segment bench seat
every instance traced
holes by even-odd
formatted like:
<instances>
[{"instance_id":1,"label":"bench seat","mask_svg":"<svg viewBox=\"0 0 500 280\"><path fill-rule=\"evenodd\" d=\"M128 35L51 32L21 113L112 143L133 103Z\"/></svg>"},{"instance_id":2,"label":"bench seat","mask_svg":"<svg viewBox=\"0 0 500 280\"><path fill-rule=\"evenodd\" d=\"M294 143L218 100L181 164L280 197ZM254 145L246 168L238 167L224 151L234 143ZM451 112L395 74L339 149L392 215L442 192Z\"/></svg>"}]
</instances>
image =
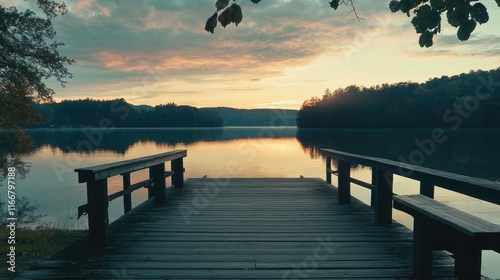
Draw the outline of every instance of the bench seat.
<instances>
[{"instance_id":1,"label":"bench seat","mask_svg":"<svg viewBox=\"0 0 500 280\"><path fill-rule=\"evenodd\" d=\"M414 238L413 267L415 279L430 279L432 275L432 250L439 250L443 249L452 252L455 258L455 272L458 279L472 280L481 278L481 250L494 250L500 253L500 226L434 200L423 195L397 195L393 196L394 208L414 216Z\"/></svg>"}]
</instances>

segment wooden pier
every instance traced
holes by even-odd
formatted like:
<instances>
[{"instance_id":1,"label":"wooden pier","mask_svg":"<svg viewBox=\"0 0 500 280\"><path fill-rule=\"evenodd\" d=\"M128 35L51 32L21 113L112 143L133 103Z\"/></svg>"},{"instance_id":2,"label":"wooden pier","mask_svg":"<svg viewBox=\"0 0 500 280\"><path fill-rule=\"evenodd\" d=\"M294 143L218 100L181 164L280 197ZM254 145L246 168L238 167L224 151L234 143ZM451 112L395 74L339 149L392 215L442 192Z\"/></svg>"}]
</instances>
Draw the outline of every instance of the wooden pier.
<instances>
[{"instance_id":1,"label":"wooden pier","mask_svg":"<svg viewBox=\"0 0 500 280\"><path fill-rule=\"evenodd\" d=\"M89 228L89 238L74 244L30 270L19 275L16 279L412 279L414 272L413 250L413 232L387 217L386 205L382 206L383 211L367 205L352 197L346 202L346 190L340 193L338 188L319 178L202 178L185 180L181 188L182 158L188 154L182 151L160 155L151 165L145 158L123 164L115 164L78 170L82 174L86 174L87 186L108 199L90 195L89 199L95 199L101 210L92 212L91 203L81 208L82 213L89 211L89 220L94 219L94 228ZM125 205L126 214L107 227L107 222L97 222L107 206L107 200L117 194L107 195L106 183L102 180L98 185L93 174L99 174L98 181L120 173L124 178L124 190L118 195L129 195L133 190L143 186L151 186L150 199L132 210ZM445 251L434 251L432 255L432 275L434 279L455 279L454 260ZM151 179L132 185L128 179L130 172L150 167ZM339 173L339 183L345 188L351 177L341 173L347 169L340 164L338 170L331 170L330 157L335 154L328 154L327 167L328 174ZM173 175L174 186L160 189L155 178ZM167 172L158 166L162 160L177 161L171 165L173 172ZM392 196L392 185L389 190L373 196L374 203L382 204L383 193ZM365 185L370 188L389 187L388 182L375 181ZM162 201L154 196L163 197Z\"/></svg>"}]
</instances>

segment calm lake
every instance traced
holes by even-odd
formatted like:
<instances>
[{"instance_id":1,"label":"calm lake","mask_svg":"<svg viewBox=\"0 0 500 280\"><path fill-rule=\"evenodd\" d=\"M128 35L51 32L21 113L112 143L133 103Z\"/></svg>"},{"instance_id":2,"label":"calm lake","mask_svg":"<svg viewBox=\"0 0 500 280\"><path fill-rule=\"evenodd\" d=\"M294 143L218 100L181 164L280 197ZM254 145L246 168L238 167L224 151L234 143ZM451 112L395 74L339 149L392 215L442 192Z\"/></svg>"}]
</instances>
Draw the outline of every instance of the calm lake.
<instances>
[{"instance_id":1,"label":"calm lake","mask_svg":"<svg viewBox=\"0 0 500 280\"><path fill-rule=\"evenodd\" d=\"M46 220L66 228L86 228L86 216L76 221L76 207L86 203L86 184L79 184L74 169L89 166L135 158L178 149L188 149L188 155L184 160L185 178L216 177L231 177L225 170L228 163L239 166L237 177L316 177L325 178L325 160L317 153L321 147L419 164L423 166L500 182L500 130L447 130L442 133L442 143L429 144L432 138L432 130L299 130L294 127L225 127L227 128L177 129L44 129L29 130L35 141L36 149L23 158L32 164L26 179L17 183L18 194L38 203L40 214L46 214ZM437 188L436 199L493 222L500 224L500 206L480 201ZM500 258L498 254L488 251L483 253L484 275L494 278L500 278ZM400 194L419 193L418 182L395 176L394 191ZM122 214L122 199L111 201L109 210L111 222ZM351 172L354 177L371 182L371 169L358 166ZM369 191L354 185L351 194L369 204ZM394 218L408 227L412 228L412 218L395 210ZM109 193L122 189L120 176L109 179ZM140 190L131 195L134 206L144 201L147 195L145 190ZM147 177L147 171L132 175L132 184Z\"/></svg>"}]
</instances>

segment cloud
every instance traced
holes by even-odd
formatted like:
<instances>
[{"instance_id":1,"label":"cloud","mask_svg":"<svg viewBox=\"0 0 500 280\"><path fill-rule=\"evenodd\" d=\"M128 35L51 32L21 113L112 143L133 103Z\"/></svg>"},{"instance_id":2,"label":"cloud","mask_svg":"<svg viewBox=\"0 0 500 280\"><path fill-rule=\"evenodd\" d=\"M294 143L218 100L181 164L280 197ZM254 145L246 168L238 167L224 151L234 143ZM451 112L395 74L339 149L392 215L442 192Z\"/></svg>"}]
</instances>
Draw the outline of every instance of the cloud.
<instances>
[{"instance_id":1,"label":"cloud","mask_svg":"<svg viewBox=\"0 0 500 280\"><path fill-rule=\"evenodd\" d=\"M111 9L103 4L100 3L95 0L77 0L76 2L69 4L69 8L73 11L74 14L80 17L89 18L93 18L99 16L111 16Z\"/></svg>"},{"instance_id":2,"label":"cloud","mask_svg":"<svg viewBox=\"0 0 500 280\"><path fill-rule=\"evenodd\" d=\"M78 65L92 68L96 71L136 74L140 76L144 69L153 67L158 71L180 76L199 75L224 75L228 73L239 73L238 76L253 75L252 79L258 80L281 74L287 68L310 64L326 53L340 53L346 46L342 43L351 40L353 29L348 25L356 19L345 10L335 12L323 1L267 1L255 6L242 1L245 17L240 26L229 25L225 30L219 25L215 35L208 34L203 29L205 19L211 12L213 1L202 1L188 4L184 1L118 1L78 0L70 9L70 13L58 20L57 28L61 30L61 40L68 45L68 56L76 59Z\"/></svg>"},{"instance_id":3,"label":"cloud","mask_svg":"<svg viewBox=\"0 0 500 280\"><path fill-rule=\"evenodd\" d=\"M280 108L294 109L301 108L299 107L303 104L303 100L291 99L287 99L289 100L280 100L267 102L263 103L256 104L255 103L254 108L273 108L282 109Z\"/></svg>"},{"instance_id":4,"label":"cloud","mask_svg":"<svg viewBox=\"0 0 500 280\"><path fill-rule=\"evenodd\" d=\"M167 96L196 94L204 89L218 90L261 87L271 79L275 85L286 86L276 80L292 80L294 85L313 86L327 82L324 76L298 79L286 76L291 69L304 68L322 61L326 57L339 59L340 65L331 65L330 69L338 67L337 72L344 72L343 77L351 76L362 77L370 67L367 61L380 63L389 56L400 57L469 55L498 56L498 37L471 38L466 47L448 35L440 36L432 49L423 50L416 46L418 39L408 18L402 13L391 14L385 1L356 1L357 14L366 19L358 22L348 7L342 6L335 11L329 7L328 0L265 0L256 5L247 0L236 1L243 8L243 21L237 28L233 23L224 29L219 24L213 36L204 30L205 20L213 14L215 0L198 0L194 1L176 0L161 1L149 0L76 0L68 3L70 11L67 15L56 18L54 22L58 35L57 40L65 43L66 47L61 48L61 53L76 60L76 64L69 67L75 76L62 93L69 95L83 95L90 88L93 95L133 96L139 91L147 92L134 98L153 99L163 94ZM355 75L350 75L355 67L366 68ZM186 88L196 84L196 90ZM390 54L383 57L383 53L389 50Z\"/></svg>"},{"instance_id":5,"label":"cloud","mask_svg":"<svg viewBox=\"0 0 500 280\"><path fill-rule=\"evenodd\" d=\"M496 35L490 35L484 36L478 32L465 42L461 42L455 35L438 35L435 44L432 48L426 49L424 51L418 50L405 50L405 53L411 56L448 56L461 57L465 56L478 57L500 57L500 36Z\"/></svg>"}]
</instances>

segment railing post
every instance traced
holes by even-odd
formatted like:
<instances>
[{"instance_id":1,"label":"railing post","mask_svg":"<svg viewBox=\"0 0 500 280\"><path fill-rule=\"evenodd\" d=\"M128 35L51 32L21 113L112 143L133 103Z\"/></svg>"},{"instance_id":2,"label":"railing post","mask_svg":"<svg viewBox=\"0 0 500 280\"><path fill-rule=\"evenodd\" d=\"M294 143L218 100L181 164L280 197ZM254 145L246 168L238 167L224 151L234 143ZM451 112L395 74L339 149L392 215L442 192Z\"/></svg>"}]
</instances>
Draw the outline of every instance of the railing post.
<instances>
[{"instance_id":1,"label":"railing post","mask_svg":"<svg viewBox=\"0 0 500 280\"><path fill-rule=\"evenodd\" d=\"M87 184L88 217L89 235L89 242L91 246L96 246L103 247L107 245L108 241L109 222L108 211L107 181L107 178L95 181L88 181Z\"/></svg>"},{"instance_id":2,"label":"railing post","mask_svg":"<svg viewBox=\"0 0 500 280\"><path fill-rule=\"evenodd\" d=\"M430 183L422 181L420 183L420 194L424 195L431 198L434 198L434 185Z\"/></svg>"},{"instance_id":3,"label":"railing post","mask_svg":"<svg viewBox=\"0 0 500 280\"><path fill-rule=\"evenodd\" d=\"M153 191L154 195L154 203L157 204L164 204L165 202L165 190L166 186L165 179L165 165L166 164L162 163L150 167L150 172L151 178L153 178L154 187Z\"/></svg>"},{"instance_id":4,"label":"railing post","mask_svg":"<svg viewBox=\"0 0 500 280\"><path fill-rule=\"evenodd\" d=\"M184 179L183 172L184 174L183 159L182 157L171 161L172 178L172 182L175 188L181 188L183 187Z\"/></svg>"},{"instance_id":5,"label":"railing post","mask_svg":"<svg viewBox=\"0 0 500 280\"><path fill-rule=\"evenodd\" d=\"M132 206L131 197L131 193L127 194L125 194L123 199L124 207L124 212L125 214L129 212L131 210ZM130 184L130 173L124 173L126 174L122 174L123 178L123 190L127 190L129 188Z\"/></svg>"},{"instance_id":6,"label":"railing post","mask_svg":"<svg viewBox=\"0 0 500 280\"><path fill-rule=\"evenodd\" d=\"M413 250L413 275L414 279L432 279L432 247L430 243L433 237L432 234L432 230L429 226L430 222L425 221L423 217L414 217Z\"/></svg>"},{"instance_id":7,"label":"railing post","mask_svg":"<svg viewBox=\"0 0 500 280\"><path fill-rule=\"evenodd\" d=\"M376 207L376 194L377 190L376 188L371 190L371 195L370 206L372 207ZM372 175L371 184L375 186L377 185L377 169L376 167L372 167Z\"/></svg>"},{"instance_id":8,"label":"railing post","mask_svg":"<svg viewBox=\"0 0 500 280\"><path fill-rule=\"evenodd\" d=\"M332 180L331 167L331 158L327 156L326 159L326 179L327 183L331 184Z\"/></svg>"},{"instance_id":9,"label":"railing post","mask_svg":"<svg viewBox=\"0 0 500 280\"><path fill-rule=\"evenodd\" d=\"M341 204L349 204L351 199L350 188L350 163L340 160L338 162L338 202Z\"/></svg>"},{"instance_id":10,"label":"railing post","mask_svg":"<svg viewBox=\"0 0 500 280\"><path fill-rule=\"evenodd\" d=\"M393 173L378 169L376 176L376 196L375 219L375 223L380 224L388 224L392 223L392 203L393 181Z\"/></svg>"},{"instance_id":11,"label":"railing post","mask_svg":"<svg viewBox=\"0 0 500 280\"><path fill-rule=\"evenodd\" d=\"M147 190L148 195L148 199L153 197L154 195L154 191L152 187L148 187ZM152 179L154 178L154 173L152 167L150 167L149 170L149 178Z\"/></svg>"}]
</instances>

